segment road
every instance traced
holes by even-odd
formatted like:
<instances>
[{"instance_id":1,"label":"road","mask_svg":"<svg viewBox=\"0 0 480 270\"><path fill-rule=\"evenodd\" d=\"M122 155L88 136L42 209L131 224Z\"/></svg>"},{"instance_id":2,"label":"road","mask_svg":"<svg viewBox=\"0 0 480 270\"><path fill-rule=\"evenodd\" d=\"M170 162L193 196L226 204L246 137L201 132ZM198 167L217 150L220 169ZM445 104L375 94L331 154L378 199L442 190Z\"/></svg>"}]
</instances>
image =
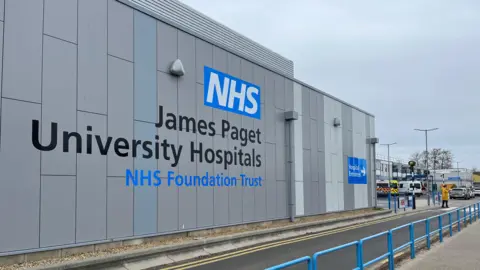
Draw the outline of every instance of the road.
<instances>
[{"instance_id":1,"label":"road","mask_svg":"<svg viewBox=\"0 0 480 270\"><path fill-rule=\"evenodd\" d=\"M320 233L317 237L311 235L303 241L301 236L297 242L287 242L283 244L281 240L275 247L269 247L259 246L254 249L250 249L242 254L238 252L232 252L231 254L221 255L175 266L164 268L164 270L183 269L206 270L243 270L264 269L294 259L305 256L310 256L316 252L343 244L385 231L398 226L418 220L444 213L446 211L437 208L423 213L413 214L405 216L368 223L364 226L355 226L341 230L334 230L330 232ZM319 261L319 268L323 269L350 270L356 267L356 253L355 245L346 249L335 252L321 257ZM364 245L364 261L367 262L387 252L387 244L386 235L367 241ZM397 231L393 235L393 243L396 248L408 242L409 236L408 227ZM454 200L449 202L450 209L478 201L478 199L473 200L460 201ZM415 225L415 237L417 238L425 234L425 223L423 222ZM431 230L438 229L438 220L435 219L431 221ZM306 269L306 265L298 265L287 268L290 269ZM443 220L444 226L448 223L448 217ZM456 213L451 218L456 219Z\"/></svg>"}]
</instances>

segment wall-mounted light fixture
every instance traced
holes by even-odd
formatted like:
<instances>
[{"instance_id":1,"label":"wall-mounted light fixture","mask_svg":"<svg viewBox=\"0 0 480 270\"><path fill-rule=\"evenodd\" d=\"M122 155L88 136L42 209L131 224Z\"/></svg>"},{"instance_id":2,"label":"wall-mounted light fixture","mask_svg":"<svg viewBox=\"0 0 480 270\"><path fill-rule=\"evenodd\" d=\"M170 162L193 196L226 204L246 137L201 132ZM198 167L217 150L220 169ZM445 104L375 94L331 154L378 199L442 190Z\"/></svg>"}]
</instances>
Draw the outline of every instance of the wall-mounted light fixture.
<instances>
[{"instance_id":1,"label":"wall-mounted light fixture","mask_svg":"<svg viewBox=\"0 0 480 270\"><path fill-rule=\"evenodd\" d=\"M334 117L333 122L334 127L338 127L341 126L341 122L340 118L335 118Z\"/></svg>"},{"instance_id":2,"label":"wall-mounted light fixture","mask_svg":"<svg viewBox=\"0 0 480 270\"><path fill-rule=\"evenodd\" d=\"M175 76L183 76L185 73L185 71L182 63L180 59L177 59L171 64L170 69L170 73Z\"/></svg>"}]
</instances>

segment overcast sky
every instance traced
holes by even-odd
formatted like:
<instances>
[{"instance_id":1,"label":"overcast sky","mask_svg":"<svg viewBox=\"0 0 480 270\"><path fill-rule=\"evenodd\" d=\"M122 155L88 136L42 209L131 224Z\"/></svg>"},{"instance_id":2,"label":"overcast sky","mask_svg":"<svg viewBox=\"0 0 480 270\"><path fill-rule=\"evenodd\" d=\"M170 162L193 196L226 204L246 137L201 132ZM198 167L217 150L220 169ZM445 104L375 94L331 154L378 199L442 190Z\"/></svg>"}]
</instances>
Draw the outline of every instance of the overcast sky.
<instances>
[{"instance_id":1,"label":"overcast sky","mask_svg":"<svg viewBox=\"0 0 480 270\"><path fill-rule=\"evenodd\" d=\"M426 0L384 1L300 0L294 1L276 0L181 0L188 5L293 61L295 65L295 77L365 110L376 116L376 133L382 143L398 142L391 149L391 155L407 160L412 152L425 149L425 136L413 128L440 128L429 134L429 146L450 149L463 168L480 167L480 84L480 0ZM380 146L378 153L386 153L386 147Z\"/></svg>"}]
</instances>

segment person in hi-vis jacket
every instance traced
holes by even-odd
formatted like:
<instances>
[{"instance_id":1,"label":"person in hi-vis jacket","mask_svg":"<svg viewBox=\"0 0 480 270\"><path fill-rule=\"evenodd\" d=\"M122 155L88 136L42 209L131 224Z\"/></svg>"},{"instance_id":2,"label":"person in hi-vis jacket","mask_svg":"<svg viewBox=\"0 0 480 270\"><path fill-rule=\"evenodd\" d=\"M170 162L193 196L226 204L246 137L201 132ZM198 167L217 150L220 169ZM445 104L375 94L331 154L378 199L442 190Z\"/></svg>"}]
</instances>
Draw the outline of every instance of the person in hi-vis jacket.
<instances>
[{"instance_id":1,"label":"person in hi-vis jacket","mask_svg":"<svg viewBox=\"0 0 480 270\"><path fill-rule=\"evenodd\" d=\"M446 184L442 185L442 208L449 208L448 205L449 195L449 191L446 185L444 185Z\"/></svg>"}]
</instances>

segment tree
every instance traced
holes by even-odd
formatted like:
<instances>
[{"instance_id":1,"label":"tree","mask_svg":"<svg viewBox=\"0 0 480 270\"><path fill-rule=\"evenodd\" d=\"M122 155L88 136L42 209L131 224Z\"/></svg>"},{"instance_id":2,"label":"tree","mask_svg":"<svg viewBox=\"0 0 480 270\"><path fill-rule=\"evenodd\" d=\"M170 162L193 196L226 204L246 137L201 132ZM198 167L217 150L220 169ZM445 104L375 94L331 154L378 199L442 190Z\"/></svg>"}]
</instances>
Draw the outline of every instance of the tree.
<instances>
[{"instance_id":1,"label":"tree","mask_svg":"<svg viewBox=\"0 0 480 270\"><path fill-rule=\"evenodd\" d=\"M429 169L445 169L452 168L453 159L453 155L450 150L439 148L435 148L428 152L428 165ZM427 157L427 151L424 150L420 152L416 152L411 155L410 159L416 162L421 167L425 166L425 162Z\"/></svg>"},{"instance_id":2,"label":"tree","mask_svg":"<svg viewBox=\"0 0 480 270\"><path fill-rule=\"evenodd\" d=\"M411 156L410 159L416 163L417 165L418 166L422 160L422 153L418 152L414 152Z\"/></svg>"}]
</instances>

